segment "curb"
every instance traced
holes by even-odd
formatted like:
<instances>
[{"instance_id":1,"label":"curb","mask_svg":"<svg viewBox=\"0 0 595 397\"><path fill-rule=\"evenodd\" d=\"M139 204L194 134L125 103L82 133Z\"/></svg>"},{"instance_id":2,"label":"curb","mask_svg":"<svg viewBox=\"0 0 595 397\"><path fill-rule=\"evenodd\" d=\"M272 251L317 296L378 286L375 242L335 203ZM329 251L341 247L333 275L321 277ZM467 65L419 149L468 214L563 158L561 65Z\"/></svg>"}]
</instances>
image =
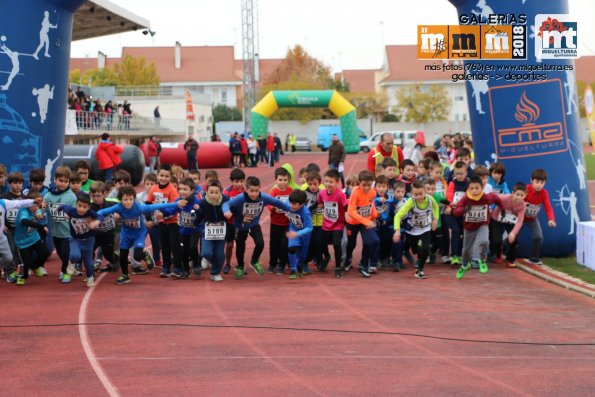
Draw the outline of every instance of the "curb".
<instances>
[{"instance_id":1,"label":"curb","mask_svg":"<svg viewBox=\"0 0 595 397\"><path fill-rule=\"evenodd\" d=\"M595 285L593 289L582 286L569 279L565 279L561 277L555 275L551 273L550 269L546 266L542 267L540 266L537 271L534 267L528 265L522 264L517 262L517 267L526 272L532 275L559 286L585 295L594 299L595 299Z\"/></svg>"}]
</instances>

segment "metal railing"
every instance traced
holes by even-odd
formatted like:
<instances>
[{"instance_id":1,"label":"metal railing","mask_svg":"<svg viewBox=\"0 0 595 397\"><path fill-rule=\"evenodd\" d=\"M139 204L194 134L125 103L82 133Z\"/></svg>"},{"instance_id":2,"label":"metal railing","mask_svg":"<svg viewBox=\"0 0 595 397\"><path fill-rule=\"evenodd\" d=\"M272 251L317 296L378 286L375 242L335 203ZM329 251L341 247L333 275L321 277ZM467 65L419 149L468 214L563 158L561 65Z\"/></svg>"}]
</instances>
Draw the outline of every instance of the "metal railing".
<instances>
[{"instance_id":1,"label":"metal railing","mask_svg":"<svg viewBox=\"0 0 595 397\"><path fill-rule=\"evenodd\" d=\"M186 123L184 120L159 118L157 119L135 115L120 115L116 113L94 112L86 112L80 111L76 113L76 126L79 134L85 131L120 131L127 134L144 133L149 132L162 135L167 134L177 135L186 133Z\"/></svg>"}]
</instances>

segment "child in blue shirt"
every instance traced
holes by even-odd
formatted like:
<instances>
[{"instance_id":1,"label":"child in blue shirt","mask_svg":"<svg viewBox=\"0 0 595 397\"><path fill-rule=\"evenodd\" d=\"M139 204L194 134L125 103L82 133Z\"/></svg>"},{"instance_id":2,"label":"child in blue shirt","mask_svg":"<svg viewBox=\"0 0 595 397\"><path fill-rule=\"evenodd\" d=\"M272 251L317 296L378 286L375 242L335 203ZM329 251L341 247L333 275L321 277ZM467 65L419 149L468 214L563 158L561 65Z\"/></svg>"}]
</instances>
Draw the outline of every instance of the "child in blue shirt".
<instances>
[{"instance_id":1,"label":"child in blue shirt","mask_svg":"<svg viewBox=\"0 0 595 397\"><path fill-rule=\"evenodd\" d=\"M173 208L162 211L163 215L170 216L177 212L178 214L177 220L178 222L181 246L181 255L182 271L178 278L189 279L190 263L191 261L195 277L201 277L202 271L198 249L201 228L198 219L197 212L199 208L199 200L196 196L194 183L191 178L186 178L178 183L178 192L180 196L176 201L186 200L187 204L183 207ZM177 276L175 269L172 275Z\"/></svg>"},{"instance_id":2,"label":"child in blue shirt","mask_svg":"<svg viewBox=\"0 0 595 397\"><path fill-rule=\"evenodd\" d=\"M75 264L82 262L85 268L86 282L89 288L94 287L94 260L95 230L103 220L103 216L98 215L91 207L91 202L90 198L85 192L77 196L76 207L65 205L60 206L59 210L64 212L68 216L70 228L69 251L69 262L67 268L67 273L71 276L75 274L76 270ZM71 278L65 279L60 280L64 283L69 283Z\"/></svg>"},{"instance_id":3,"label":"child in blue shirt","mask_svg":"<svg viewBox=\"0 0 595 397\"><path fill-rule=\"evenodd\" d=\"M128 257L129 251L132 247L134 251L133 257L138 261L146 260L146 256L144 250L145 240L147 232L143 214L168 208L183 207L188 203L184 200L174 203L168 203L147 205L136 202L136 192L132 186L126 185L119 189L118 194L119 204L98 211L98 215L106 216L115 213L119 214L122 221L122 229L120 235L120 264L122 275L116 280L115 284L119 285L131 282L128 275ZM147 267L151 268L149 262Z\"/></svg>"},{"instance_id":4,"label":"child in blue shirt","mask_svg":"<svg viewBox=\"0 0 595 397\"><path fill-rule=\"evenodd\" d=\"M511 194L510 190L504 178L506 172L505 167L503 163L495 162L490 165L489 169L489 173L488 182L492 187L492 192L499 195L506 194Z\"/></svg>"},{"instance_id":5,"label":"child in blue shirt","mask_svg":"<svg viewBox=\"0 0 595 397\"><path fill-rule=\"evenodd\" d=\"M0 207L5 208L20 208L17 214L15 225L15 245L22 260L23 264L20 274L16 280L16 284L20 286L25 285L25 281L28 277L30 267L38 277L42 277L46 274L38 269L45 263L50 254L49 250L39 234L40 231L48 231L46 226L37 221L36 214L42 202L42 198L40 194L36 192L30 192L27 196L28 200L24 200L17 202L0 200ZM0 237L1 256L3 261L11 259L6 256L6 248L10 254L6 238L2 232L2 237Z\"/></svg>"},{"instance_id":6,"label":"child in blue shirt","mask_svg":"<svg viewBox=\"0 0 595 397\"><path fill-rule=\"evenodd\" d=\"M307 196L305 192L300 190L294 190L289 196L289 205L285 204L286 216L290 219L289 230L286 234L288 239L288 259L291 272L288 279L295 279L303 276L304 267L306 263L310 241L313 229L310 209L305 206L307 200Z\"/></svg>"},{"instance_id":7,"label":"child in blue shirt","mask_svg":"<svg viewBox=\"0 0 595 397\"><path fill-rule=\"evenodd\" d=\"M249 233L252 238L255 246L251 259L250 266L259 274L265 274L259 259L264 247L264 240L259 222L265 205L272 205L282 209L286 207L282 201L260 192L260 180L253 176L246 178L246 191L227 202L223 203L223 211L226 218L229 219L233 216L236 233L236 251L237 267L235 271L235 277L240 280L244 274L244 262L245 244Z\"/></svg>"},{"instance_id":8,"label":"child in blue shirt","mask_svg":"<svg viewBox=\"0 0 595 397\"><path fill-rule=\"evenodd\" d=\"M389 180L387 176L383 175L376 176L374 188L376 189L377 196L374 202L378 215L376 232L380 241L379 266L382 269L386 269L390 260L391 247L392 241L392 235L390 227L391 219L389 219L390 211L390 204L394 201L388 198L388 186ZM376 268L371 267L369 272L375 272Z\"/></svg>"}]
</instances>

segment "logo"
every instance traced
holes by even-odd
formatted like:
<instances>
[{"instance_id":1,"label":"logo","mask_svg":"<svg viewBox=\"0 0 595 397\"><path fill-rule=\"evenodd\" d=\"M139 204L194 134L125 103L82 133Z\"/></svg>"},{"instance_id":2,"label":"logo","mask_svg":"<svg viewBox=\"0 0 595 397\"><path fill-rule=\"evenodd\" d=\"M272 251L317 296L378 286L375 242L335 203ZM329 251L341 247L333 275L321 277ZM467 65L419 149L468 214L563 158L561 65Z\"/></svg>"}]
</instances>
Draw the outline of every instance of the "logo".
<instances>
[{"instance_id":1,"label":"logo","mask_svg":"<svg viewBox=\"0 0 595 397\"><path fill-rule=\"evenodd\" d=\"M498 59L526 59L526 25L520 25L418 25L418 59L487 59L491 60Z\"/></svg>"},{"instance_id":2,"label":"logo","mask_svg":"<svg viewBox=\"0 0 595 397\"><path fill-rule=\"evenodd\" d=\"M535 26L536 30L535 39L535 56L539 59L573 59L578 57L578 41L577 22L569 19L569 15L565 14L539 14L535 16Z\"/></svg>"},{"instance_id":3,"label":"logo","mask_svg":"<svg viewBox=\"0 0 595 397\"><path fill-rule=\"evenodd\" d=\"M560 79L554 79L547 81L494 87L490 89L489 94L490 105L492 114L492 124L497 158L501 159L539 156L568 151L568 139L565 120L562 86Z\"/></svg>"}]
</instances>

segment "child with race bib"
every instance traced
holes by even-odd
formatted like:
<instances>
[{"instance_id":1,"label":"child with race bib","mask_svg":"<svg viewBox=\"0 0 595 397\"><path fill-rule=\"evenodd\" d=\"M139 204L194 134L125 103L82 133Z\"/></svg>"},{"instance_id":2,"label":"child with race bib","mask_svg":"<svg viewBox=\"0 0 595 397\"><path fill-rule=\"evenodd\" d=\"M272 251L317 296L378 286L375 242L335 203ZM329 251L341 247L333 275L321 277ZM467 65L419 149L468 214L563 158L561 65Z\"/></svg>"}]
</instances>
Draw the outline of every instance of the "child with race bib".
<instances>
[{"instance_id":1,"label":"child with race bib","mask_svg":"<svg viewBox=\"0 0 595 397\"><path fill-rule=\"evenodd\" d=\"M454 216L452 212L456 207L461 199L465 196L468 184L467 172L467 164L462 161L457 161L452 172L453 178L448 185L446 198L451 204L445 208L444 214L445 214L444 220L447 228L446 233L450 232L450 259L449 261L452 266L461 264L463 224L461 218ZM447 255L445 252L443 255Z\"/></svg>"},{"instance_id":2,"label":"child with race bib","mask_svg":"<svg viewBox=\"0 0 595 397\"><path fill-rule=\"evenodd\" d=\"M404 249L407 250L412 246L416 246L418 258L414 268L416 268L415 277L421 279L425 279L424 266L429 256L431 239L431 231L435 230L437 226L439 215L439 210L438 205L431 196L425 193L423 181L415 180L411 185L411 192L412 198L406 201L394 217L394 228L393 243L399 243L401 236L401 220L409 214L411 227L406 233Z\"/></svg>"},{"instance_id":3,"label":"child with race bib","mask_svg":"<svg viewBox=\"0 0 595 397\"><path fill-rule=\"evenodd\" d=\"M235 272L236 279L241 279L244 275L244 258L246 242L248 235L252 237L255 247L251 257L250 266L259 274L265 274L259 259L264 247L264 239L259 221L265 205L272 205L279 208L284 208L284 202L264 193L261 193L260 188L261 184L259 179L253 176L249 176L246 180L246 191L227 202L223 203L223 211L226 218L229 219L233 216L234 220L234 226L236 230L236 252L237 266Z\"/></svg>"},{"instance_id":4,"label":"child with race bib","mask_svg":"<svg viewBox=\"0 0 595 397\"><path fill-rule=\"evenodd\" d=\"M518 235L523 225L526 208L526 204L524 200L526 196L526 186L522 183L517 183L513 188L512 194L504 195L500 196L505 211L504 215L497 206L492 214L492 219L490 223L490 236L491 252L496 256L495 263L502 263L502 245L503 233L506 229L508 236L508 249L506 253L507 267L512 268L516 268L516 250L518 246Z\"/></svg>"},{"instance_id":5,"label":"child with race bib","mask_svg":"<svg viewBox=\"0 0 595 397\"><path fill-rule=\"evenodd\" d=\"M462 278L467 270L471 267L471 262L473 253L478 252L479 269L481 273L486 273L488 269L486 261L489 243L489 220L490 222L489 206L495 204L501 208L501 212L505 217L505 212L499 197L492 193L484 193L484 186L481 177L475 176L470 178L466 194L458 203L453 215L464 218L464 234L462 263L456 275L457 280Z\"/></svg>"},{"instance_id":6,"label":"child with race bib","mask_svg":"<svg viewBox=\"0 0 595 397\"><path fill-rule=\"evenodd\" d=\"M537 217L543 205L545 209L549 227L556 227L554 212L550 201L548 192L544 189L547 179L547 174L545 170L541 169L536 169L531 176L531 184L527 185L527 194L525 198L526 208L524 226L526 225L530 230L532 237L532 244L530 250L528 261L532 264L541 265L540 254L540 250L543 240L543 236L541 226Z\"/></svg>"}]
</instances>

